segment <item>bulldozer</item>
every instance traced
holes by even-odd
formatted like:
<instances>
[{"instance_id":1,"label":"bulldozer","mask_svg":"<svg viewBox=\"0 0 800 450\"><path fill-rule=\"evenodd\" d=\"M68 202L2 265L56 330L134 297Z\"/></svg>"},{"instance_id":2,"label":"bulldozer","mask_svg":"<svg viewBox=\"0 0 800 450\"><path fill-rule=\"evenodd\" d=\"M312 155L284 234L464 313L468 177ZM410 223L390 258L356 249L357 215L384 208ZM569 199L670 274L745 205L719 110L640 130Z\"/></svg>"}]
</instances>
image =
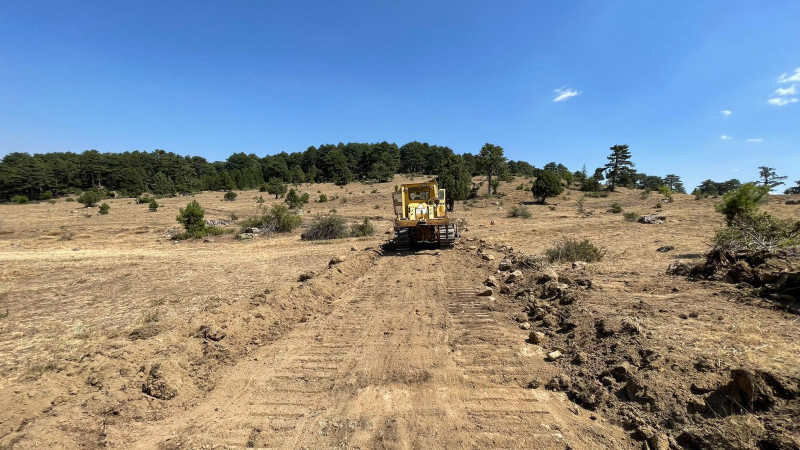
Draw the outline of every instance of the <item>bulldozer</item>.
<instances>
[{"instance_id":1,"label":"bulldozer","mask_svg":"<svg viewBox=\"0 0 800 450\"><path fill-rule=\"evenodd\" d=\"M447 217L445 189L439 189L436 182L402 184L393 195L395 217L394 226L394 246L397 251L406 251L418 244L437 244L441 248L452 248L458 235L458 227L456 222Z\"/></svg>"}]
</instances>

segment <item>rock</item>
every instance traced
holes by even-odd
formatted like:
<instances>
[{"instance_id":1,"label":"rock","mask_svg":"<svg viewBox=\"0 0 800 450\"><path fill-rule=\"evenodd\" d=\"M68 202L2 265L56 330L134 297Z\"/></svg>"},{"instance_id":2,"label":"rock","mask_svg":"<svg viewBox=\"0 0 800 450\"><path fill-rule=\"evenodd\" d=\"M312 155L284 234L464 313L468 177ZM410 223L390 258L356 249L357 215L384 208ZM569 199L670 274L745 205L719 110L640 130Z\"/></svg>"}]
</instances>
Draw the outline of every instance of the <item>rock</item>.
<instances>
[{"instance_id":1,"label":"rock","mask_svg":"<svg viewBox=\"0 0 800 450\"><path fill-rule=\"evenodd\" d=\"M495 225L495 221L493 220L491 220L490 223L490 225Z\"/></svg>"},{"instance_id":2,"label":"rock","mask_svg":"<svg viewBox=\"0 0 800 450\"><path fill-rule=\"evenodd\" d=\"M627 362L622 362L610 370L610 373L616 381L620 382L625 381L629 378L633 371L632 366Z\"/></svg>"},{"instance_id":3,"label":"rock","mask_svg":"<svg viewBox=\"0 0 800 450\"><path fill-rule=\"evenodd\" d=\"M491 287L487 287L478 291L477 296L492 296L494 292L492 288Z\"/></svg>"},{"instance_id":4,"label":"rock","mask_svg":"<svg viewBox=\"0 0 800 450\"><path fill-rule=\"evenodd\" d=\"M552 269L547 269L541 270L541 272L537 278L537 284L544 284L548 282L558 282L559 277L557 273Z\"/></svg>"},{"instance_id":5,"label":"rock","mask_svg":"<svg viewBox=\"0 0 800 450\"><path fill-rule=\"evenodd\" d=\"M648 440L656 434L655 429L650 426L646 425L641 426L637 427L632 436L634 439L642 441Z\"/></svg>"},{"instance_id":6,"label":"rock","mask_svg":"<svg viewBox=\"0 0 800 450\"><path fill-rule=\"evenodd\" d=\"M589 264L584 261L576 261L572 263L571 268L573 270L585 270L588 265Z\"/></svg>"},{"instance_id":7,"label":"rock","mask_svg":"<svg viewBox=\"0 0 800 450\"><path fill-rule=\"evenodd\" d=\"M521 279L522 275L523 275L521 271L519 270L515 270L509 274L505 280L506 283L513 283Z\"/></svg>"},{"instance_id":8,"label":"rock","mask_svg":"<svg viewBox=\"0 0 800 450\"><path fill-rule=\"evenodd\" d=\"M316 274L312 271L308 271L299 275L298 280L299 282L303 282L312 279L315 275Z\"/></svg>"},{"instance_id":9,"label":"rock","mask_svg":"<svg viewBox=\"0 0 800 450\"><path fill-rule=\"evenodd\" d=\"M675 247L671 245L666 245L668 246L663 246L658 248L656 251L659 252L664 253L672 251L676 248Z\"/></svg>"},{"instance_id":10,"label":"rock","mask_svg":"<svg viewBox=\"0 0 800 450\"><path fill-rule=\"evenodd\" d=\"M211 227L218 227L231 226L235 225L235 222L231 220L223 219L208 219L204 222L206 222L206 226Z\"/></svg>"},{"instance_id":11,"label":"rock","mask_svg":"<svg viewBox=\"0 0 800 450\"><path fill-rule=\"evenodd\" d=\"M668 436L663 433L657 432L647 440L649 446L651 450L670 450L670 444Z\"/></svg>"},{"instance_id":12,"label":"rock","mask_svg":"<svg viewBox=\"0 0 800 450\"><path fill-rule=\"evenodd\" d=\"M561 295L569 289L568 285L560 283L554 281L550 281L546 283L542 292L542 298L552 298L557 297Z\"/></svg>"},{"instance_id":13,"label":"rock","mask_svg":"<svg viewBox=\"0 0 800 450\"><path fill-rule=\"evenodd\" d=\"M563 356L561 352L562 351L556 350L555 351L549 352L547 355L547 360L550 361L554 361L559 359Z\"/></svg>"},{"instance_id":14,"label":"rock","mask_svg":"<svg viewBox=\"0 0 800 450\"><path fill-rule=\"evenodd\" d=\"M565 391L569 390L572 386L572 380L568 375L564 374L559 374L552 378L545 386L546 389L556 391Z\"/></svg>"},{"instance_id":15,"label":"rock","mask_svg":"<svg viewBox=\"0 0 800 450\"><path fill-rule=\"evenodd\" d=\"M467 247L468 250L473 251L477 250L477 246L471 245Z\"/></svg>"},{"instance_id":16,"label":"rock","mask_svg":"<svg viewBox=\"0 0 800 450\"><path fill-rule=\"evenodd\" d=\"M675 261L670 263L665 273L672 275L685 276L689 274L691 269L687 263L680 261Z\"/></svg>"},{"instance_id":17,"label":"rock","mask_svg":"<svg viewBox=\"0 0 800 450\"><path fill-rule=\"evenodd\" d=\"M350 251L353 252L357 251L358 250L354 247L351 247Z\"/></svg>"},{"instance_id":18,"label":"rock","mask_svg":"<svg viewBox=\"0 0 800 450\"><path fill-rule=\"evenodd\" d=\"M532 325L528 322L523 322L519 324L520 329L525 330L530 330L531 326Z\"/></svg>"},{"instance_id":19,"label":"rock","mask_svg":"<svg viewBox=\"0 0 800 450\"><path fill-rule=\"evenodd\" d=\"M641 333L641 324L637 321L629 317L625 317L621 322L621 330L632 334L636 334Z\"/></svg>"},{"instance_id":20,"label":"rock","mask_svg":"<svg viewBox=\"0 0 800 450\"><path fill-rule=\"evenodd\" d=\"M588 360L588 358L585 353L578 351L575 355L572 361L572 363L577 365L581 365L585 364Z\"/></svg>"},{"instance_id":21,"label":"rock","mask_svg":"<svg viewBox=\"0 0 800 450\"><path fill-rule=\"evenodd\" d=\"M142 392L155 398L165 400L169 400L177 396L177 389L169 385L159 363L156 363L152 365L145 382L142 387Z\"/></svg>"},{"instance_id":22,"label":"rock","mask_svg":"<svg viewBox=\"0 0 800 450\"><path fill-rule=\"evenodd\" d=\"M655 404L655 399L649 392L649 388L645 383L643 378L634 374L629 379L624 388L624 391L629 401L634 401L644 403Z\"/></svg>"},{"instance_id":23,"label":"rock","mask_svg":"<svg viewBox=\"0 0 800 450\"><path fill-rule=\"evenodd\" d=\"M153 324L148 324L135 329L129 333L128 338L133 341L138 340L147 339L155 336L160 333L160 328Z\"/></svg>"},{"instance_id":24,"label":"rock","mask_svg":"<svg viewBox=\"0 0 800 450\"><path fill-rule=\"evenodd\" d=\"M251 240L254 238L254 234L252 233L242 233L237 236L237 238L240 240Z\"/></svg>"},{"instance_id":25,"label":"rock","mask_svg":"<svg viewBox=\"0 0 800 450\"><path fill-rule=\"evenodd\" d=\"M342 256L335 256L329 261L328 266L330 267L334 265L338 264L344 261L346 259Z\"/></svg>"},{"instance_id":26,"label":"rock","mask_svg":"<svg viewBox=\"0 0 800 450\"><path fill-rule=\"evenodd\" d=\"M257 234L261 233L261 229L254 227L253 227L246 229L246 233Z\"/></svg>"},{"instance_id":27,"label":"rock","mask_svg":"<svg viewBox=\"0 0 800 450\"><path fill-rule=\"evenodd\" d=\"M503 294L510 294L511 292L510 286L504 285L500 287L500 293Z\"/></svg>"},{"instance_id":28,"label":"rock","mask_svg":"<svg viewBox=\"0 0 800 450\"><path fill-rule=\"evenodd\" d=\"M484 285L490 287L496 287L498 284L496 277L492 276L490 276L484 281Z\"/></svg>"},{"instance_id":29,"label":"rock","mask_svg":"<svg viewBox=\"0 0 800 450\"><path fill-rule=\"evenodd\" d=\"M552 314L547 314L542 320L542 326L549 328L555 327L559 325L559 320L556 316Z\"/></svg>"},{"instance_id":30,"label":"rock","mask_svg":"<svg viewBox=\"0 0 800 450\"><path fill-rule=\"evenodd\" d=\"M498 270L503 271L508 271L512 269L512 266L510 261L506 259L504 259L499 263Z\"/></svg>"},{"instance_id":31,"label":"rock","mask_svg":"<svg viewBox=\"0 0 800 450\"><path fill-rule=\"evenodd\" d=\"M529 334L529 341L534 344L541 344L543 343L545 339L545 335L543 332L537 331L531 331Z\"/></svg>"},{"instance_id":32,"label":"rock","mask_svg":"<svg viewBox=\"0 0 800 450\"><path fill-rule=\"evenodd\" d=\"M660 224L666 222L666 215L662 214L648 214L650 215L641 216L638 220L639 223L648 224Z\"/></svg>"},{"instance_id":33,"label":"rock","mask_svg":"<svg viewBox=\"0 0 800 450\"><path fill-rule=\"evenodd\" d=\"M489 254L482 254L482 259L483 259L487 261L492 261L496 258L493 255Z\"/></svg>"}]
</instances>

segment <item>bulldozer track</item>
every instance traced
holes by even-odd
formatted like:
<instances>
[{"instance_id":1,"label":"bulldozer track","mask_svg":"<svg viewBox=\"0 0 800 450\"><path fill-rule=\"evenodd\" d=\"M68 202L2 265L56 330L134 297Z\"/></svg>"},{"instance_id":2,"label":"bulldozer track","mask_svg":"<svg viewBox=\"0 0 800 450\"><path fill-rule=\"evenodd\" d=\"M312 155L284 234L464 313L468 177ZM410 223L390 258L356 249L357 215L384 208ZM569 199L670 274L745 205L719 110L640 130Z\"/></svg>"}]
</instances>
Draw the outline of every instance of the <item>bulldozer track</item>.
<instances>
[{"instance_id":1,"label":"bulldozer track","mask_svg":"<svg viewBox=\"0 0 800 450\"><path fill-rule=\"evenodd\" d=\"M534 363L518 334L495 309L490 298L476 296L473 288L463 286L462 256L454 252L428 252L409 257L382 257L334 300L328 315L302 324L277 341L262 348L223 375L212 392L193 409L164 420L124 430L110 430L113 435L140 448L151 448L175 438L183 447L220 446L227 448L495 448L564 448L574 425L574 415L566 411L567 402L551 393L525 388L527 365Z\"/></svg>"}]
</instances>

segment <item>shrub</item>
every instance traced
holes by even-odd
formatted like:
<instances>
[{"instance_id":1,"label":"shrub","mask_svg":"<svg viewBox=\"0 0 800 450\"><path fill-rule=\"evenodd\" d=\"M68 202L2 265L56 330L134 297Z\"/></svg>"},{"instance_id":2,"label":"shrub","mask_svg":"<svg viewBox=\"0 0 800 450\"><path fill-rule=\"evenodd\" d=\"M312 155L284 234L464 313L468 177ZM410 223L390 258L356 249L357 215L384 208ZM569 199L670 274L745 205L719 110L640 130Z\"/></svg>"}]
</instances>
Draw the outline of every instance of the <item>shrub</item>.
<instances>
[{"instance_id":1,"label":"shrub","mask_svg":"<svg viewBox=\"0 0 800 450\"><path fill-rule=\"evenodd\" d=\"M259 196L259 197L255 199L257 204L261 204L265 203L265 198L264 200L263 196Z\"/></svg>"},{"instance_id":2,"label":"shrub","mask_svg":"<svg viewBox=\"0 0 800 450\"><path fill-rule=\"evenodd\" d=\"M349 236L346 224L345 219L339 216L333 215L327 216L319 216L315 218L301 238L305 240L323 240L343 238Z\"/></svg>"},{"instance_id":3,"label":"shrub","mask_svg":"<svg viewBox=\"0 0 800 450\"><path fill-rule=\"evenodd\" d=\"M300 197L300 202L303 204L308 204L310 200L310 194L306 192L307 193L303 193Z\"/></svg>"},{"instance_id":4,"label":"shrub","mask_svg":"<svg viewBox=\"0 0 800 450\"><path fill-rule=\"evenodd\" d=\"M581 241L576 239L568 239L546 251L547 259L551 262L560 262L567 261L571 262L578 261L592 262L601 260L605 253L593 244L587 238Z\"/></svg>"},{"instance_id":5,"label":"shrub","mask_svg":"<svg viewBox=\"0 0 800 450\"><path fill-rule=\"evenodd\" d=\"M65 200L65 202L74 202L76 201L75 198L69 197L68 196Z\"/></svg>"},{"instance_id":6,"label":"shrub","mask_svg":"<svg viewBox=\"0 0 800 450\"><path fill-rule=\"evenodd\" d=\"M143 195L135 200L136 203L139 204L149 203L155 198L150 197L146 194Z\"/></svg>"},{"instance_id":7,"label":"shrub","mask_svg":"<svg viewBox=\"0 0 800 450\"><path fill-rule=\"evenodd\" d=\"M596 198L605 198L609 196L609 192L607 191L595 191L593 192L586 192L585 196L587 197Z\"/></svg>"},{"instance_id":8,"label":"shrub","mask_svg":"<svg viewBox=\"0 0 800 450\"><path fill-rule=\"evenodd\" d=\"M658 192L664 196L668 203L672 203L674 201L673 196L673 192L669 187L665 186L661 186L658 188Z\"/></svg>"},{"instance_id":9,"label":"shrub","mask_svg":"<svg viewBox=\"0 0 800 450\"><path fill-rule=\"evenodd\" d=\"M271 178L266 186L266 190L269 194L274 195L276 199L283 195L287 192L287 188L285 184L281 180L277 178Z\"/></svg>"},{"instance_id":10,"label":"shrub","mask_svg":"<svg viewBox=\"0 0 800 450\"><path fill-rule=\"evenodd\" d=\"M41 193L40 193L38 197L39 199L44 201L52 199L53 195L54 194L50 191L45 191Z\"/></svg>"},{"instance_id":11,"label":"shrub","mask_svg":"<svg viewBox=\"0 0 800 450\"><path fill-rule=\"evenodd\" d=\"M107 215L110 209L110 204L103 202L99 208L99 214L103 215Z\"/></svg>"},{"instance_id":12,"label":"shrub","mask_svg":"<svg viewBox=\"0 0 800 450\"><path fill-rule=\"evenodd\" d=\"M714 247L725 251L752 250L769 249L794 245L800 245L800 221L777 218L766 213L748 213L735 218L733 223L726 227L717 231L713 240Z\"/></svg>"},{"instance_id":13,"label":"shrub","mask_svg":"<svg viewBox=\"0 0 800 450\"><path fill-rule=\"evenodd\" d=\"M625 212L623 216L625 221L631 222L635 222L639 219L639 214L634 212Z\"/></svg>"},{"instance_id":14,"label":"shrub","mask_svg":"<svg viewBox=\"0 0 800 450\"><path fill-rule=\"evenodd\" d=\"M531 189L533 196L539 198L540 203L544 204L547 197L555 197L559 195L563 192L564 188L561 183L561 178L559 174L555 172L545 170L536 178Z\"/></svg>"},{"instance_id":15,"label":"shrub","mask_svg":"<svg viewBox=\"0 0 800 450\"><path fill-rule=\"evenodd\" d=\"M85 207L95 207L97 202L105 198L105 197L101 191L97 189L93 189L83 192L77 199L78 202L84 204Z\"/></svg>"},{"instance_id":16,"label":"shrub","mask_svg":"<svg viewBox=\"0 0 800 450\"><path fill-rule=\"evenodd\" d=\"M27 196L21 195L16 195L11 198L10 201L14 203L21 204L25 204L29 202L29 200Z\"/></svg>"},{"instance_id":17,"label":"shrub","mask_svg":"<svg viewBox=\"0 0 800 450\"><path fill-rule=\"evenodd\" d=\"M180 208L176 220L183 225L186 231L186 237L192 238L196 237L200 237L204 234L205 228L204 210L196 200L192 200L185 208Z\"/></svg>"},{"instance_id":18,"label":"shrub","mask_svg":"<svg viewBox=\"0 0 800 450\"><path fill-rule=\"evenodd\" d=\"M353 224L351 227L351 235L355 237L370 236L375 234L375 229L374 227L368 218L365 218L363 222L359 224Z\"/></svg>"},{"instance_id":19,"label":"shrub","mask_svg":"<svg viewBox=\"0 0 800 450\"><path fill-rule=\"evenodd\" d=\"M238 196L236 192L230 191L229 191L225 193L223 199L226 201L235 201L237 197Z\"/></svg>"},{"instance_id":20,"label":"shrub","mask_svg":"<svg viewBox=\"0 0 800 450\"><path fill-rule=\"evenodd\" d=\"M660 201L659 201L655 204L655 208L657 209L661 209L663 206L662 202Z\"/></svg>"},{"instance_id":21,"label":"shrub","mask_svg":"<svg viewBox=\"0 0 800 450\"><path fill-rule=\"evenodd\" d=\"M584 210L585 196L581 196L576 202L578 207L578 210L579 214L583 214L585 212Z\"/></svg>"},{"instance_id":22,"label":"shrub","mask_svg":"<svg viewBox=\"0 0 800 450\"><path fill-rule=\"evenodd\" d=\"M580 187L580 191L589 192L594 192L602 190L602 186L600 182L593 178L589 177L582 180Z\"/></svg>"},{"instance_id":23,"label":"shrub","mask_svg":"<svg viewBox=\"0 0 800 450\"><path fill-rule=\"evenodd\" d=\"M289 208L294 209L301 207L303 203L301 198L294 189L290 189L285 198L285 202Z\"/></svg>"},{"instance_id":24,"label":"shrub","mask_svg":"<svg viewBox=\"0 0 800 450\"><path fill-rule=\"evenodd\" d=\"M250 217L243 220L240 224L241 232L251 228L259 228L265 231L278 232L289 232L299 227L302 223L301 217L291 211L284 205L275 205L270 209L262 208L262 215L255 217Z\"/></svg>"},{"instance_id":25,"label":"shrub","mask_svg":"<svg viewBox=\"0 0 800 450\"><path fill-rule=\"evenodd\" d=\"M508 215L509 217L518 218L529 219L533 216L530 211L526 206L522 205L514 205L510 210Z\"/></svg>"},{"instance_id":26,"label":"shrub","mask_svg":"<svg viewBox=\"0 0 800 450\"><path fill-rule=\"evenodd\" d=\"M160 206L156 200L155 198L151 199L148 206L149 210L155 212L159 207Z\"/></svg>"},{"instance_id":27,"label":"shrub","mask_svg":"<svg viewBox=\"0 0 800 450\"><path fill-rule=\"evenodd\" d=\"M318 201L319 202L321 203L329 201L326 194L320 194Z\"/></svg>"},{"instance_id":28,"label":"shrub","mask_svg":"<svg viewBox=\"0 0 800 450\"><path fill-rule=\"evenodd\" d=\"M623 209L620 203L615 202L613 203L612 203L610 207L610 211L613 213L620 213L624 210Z\"/></svg>"},{"instance_id":29,"label":"shrub","mask_svg":"<svg viewBox=\"0 0 800 450\"><path fill-rule=\"evenodd\" d=\"M726 223L730 226L740 219L754 214L758 209L759 204L768 192L768 188L758 186L754 183L747 183L738 189L727 193L723 197L722 202L717 204L715 208L718 212L724 215L726 219Z\"/></svg>"}]
</instances>

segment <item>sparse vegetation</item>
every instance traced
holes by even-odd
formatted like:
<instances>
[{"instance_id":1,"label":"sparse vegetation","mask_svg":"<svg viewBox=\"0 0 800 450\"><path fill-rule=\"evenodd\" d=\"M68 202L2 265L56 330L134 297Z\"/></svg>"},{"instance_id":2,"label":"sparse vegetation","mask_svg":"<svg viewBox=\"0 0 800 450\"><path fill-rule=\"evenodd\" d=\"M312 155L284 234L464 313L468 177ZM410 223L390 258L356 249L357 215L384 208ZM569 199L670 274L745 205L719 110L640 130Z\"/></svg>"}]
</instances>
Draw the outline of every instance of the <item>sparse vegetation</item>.
<instances>
[{"instance_id":1,"label":"sparse vegetation","mask_svg":"<svg viewBox=\"0 0 800 450\"><path fill-rule=\"evenodd\" d=\"M593 192L587 192L584 194L586 197L595 198L605 198L609 196L609 192L607 191L595 191Z\"/></svg>"},{"instance_id":2,"label":"sparse vegetation","mask_svg":"<svg viewBox=\"0 0 800 450\"><path fill-rule=\"evenodd\" d=\"M353 224L351 227L351 235L355 237L371 236L375 234L375 229L371 222L370 222L369 218L365 218L363 222L358 224Z\"/></svg>"},{"instance_id":3,"label":"sparse vegetation","mask_svg":"<svg viewBox=\"0 0 800 450\"><path fill-rule=\"evenodd\" d=\"M592 262L601 260L605 253L593 244L587 239L580 240L574 239L567 239L546 251L547 259L551 262L573 262L577 261Z\"/></svg>"},{"instance_id":4,"label":"sparse vegetation","mask_svg":"<svg viewBox=\"0 0 800 450\"><path fill-rule=\"evenodd\" d=\"M620 203L616 202L615 202L610 205L610 212L618 214L618 213L622 213L623 209L622 205Z\"/></svg>"},{"instance_id":5,"label":"sparse vegetation","mask_svg":"<svg viewBox=\"0 0 800 450\"><path fill-rule=\"evenodd\" d=\"M668 203L672 203L674 201L673 196L673 192L669 187L665 186L659 186L658 191L664 198Z\"/></svg>"},{"instance_id":6,"label":"sparse vegetation","mask_svg":"<svg viewBox=\"0 0 800 450\"><path fill-rule=\"evenodd\" d=\"M299 227L302 223L302 218L295 213L290 211L286 205L279 204L268 209L262 207L262 212L260 216L245 218L239 225L242 232L252 228L258 228L265 232L279 232L277 233L289 232Z\"/></svg>"},{"instance_id":7,"label":"sparse vegetation","mask_svg":"<svg viewBox=\"0 0 800 450\"><path fill-rule=\"evenodd\" d=\"M759 204L767 194L769 189L764 187L760 187L753 183L747 183L737 190L726 193L723 198L722 202L718 203L715 207L717 211L725 216L728 226L732 225L738 220L747 216L751 216L758 208Z\"/></svg>"},{"instance_id":8,"label":"sparse vegetation","mask_svg":"<svg viewBox=\"0 0 800 450\"><path fill-rule=\"evenodd\" d=\"M585 212L584 208L585 200L585 195L583 196L581 196L576 202L578 209L579 214L584 214Z\"/></svg>"},{"instance_id":9,"label":"sparse vegetation","mask_svg":"<svg viewBox=\"0 0 800 450\"><path fill-rule=\"evenodd\" d=\"M623 215L624 220L628 222L635 222L639 219L639 214L635 212L625 212Z\"/></svg>"},{"instance_id":10,"label":"sparse vegetation","mask_svg":"<svg viewBox=\"0 0 800 450\"><path fill-rule=\"evenodd\" d=\"M514 205L509 211L508 215L509 217L526 219L530 219L532 216L532 214L528 208L524 205Z\"/></svg>"},{"instance_id":11,"label":"sparse vegetation","mask_svg":"<svg viewBox=\"0 0 800 450\"><path fill-rule=\"evenodd\" d=\"M327 240L344 238L350 236L347 227L345 218L335 215L328 215L326 216L317 216L308 227L306 231L302 234L301 238L305 240Z\"/></svg>"},{"instance_id":12,"label":"sparse vegetation","mask_svg":"<svg viewBox=\"0 0 800 450\"><path fill-rule=\"evenodd\" d=\"M325 194L320 194L319 197L318 201L319 203L323 203L328 201L327 195Z\"/></svg>"}]
</instances>

